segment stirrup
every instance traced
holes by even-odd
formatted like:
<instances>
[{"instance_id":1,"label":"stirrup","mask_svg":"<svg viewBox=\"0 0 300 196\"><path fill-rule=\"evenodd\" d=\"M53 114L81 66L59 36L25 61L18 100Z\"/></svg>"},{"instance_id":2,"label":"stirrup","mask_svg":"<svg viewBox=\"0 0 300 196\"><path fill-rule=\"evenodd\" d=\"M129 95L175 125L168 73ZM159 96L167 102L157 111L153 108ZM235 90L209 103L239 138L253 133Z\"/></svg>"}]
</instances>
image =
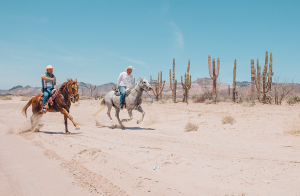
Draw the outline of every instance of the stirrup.
<instances>
[{"instance_id":1,"label":"stirrup","mask_svg":"<svg viewBox=\"0 0 300 196\"><path fill-rule=\"evenodd\" d=\"M47 107L45 105L41 110L40 112L45 114L47 111Z\"/></svg>"}]
</instances>

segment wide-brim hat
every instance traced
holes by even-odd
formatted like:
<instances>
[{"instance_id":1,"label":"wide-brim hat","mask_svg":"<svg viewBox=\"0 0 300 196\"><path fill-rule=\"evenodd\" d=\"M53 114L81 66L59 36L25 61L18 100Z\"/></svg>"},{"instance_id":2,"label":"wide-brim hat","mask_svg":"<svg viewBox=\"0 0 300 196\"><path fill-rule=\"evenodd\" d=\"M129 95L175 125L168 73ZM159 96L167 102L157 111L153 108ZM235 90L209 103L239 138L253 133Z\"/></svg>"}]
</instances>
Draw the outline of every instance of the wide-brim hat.
<instances>
[{"instance_id":1,"label":"wide-brim hat","mask_svg":"<svg viewBox=\"0 0 300 196\"><path fill-rule=\"evenodd\" d=\"M46 69L53 69L55 68L51 66L53 65L49 65L43 70L46 71L48 70Z\"/></svg>"},{"instance_id":2,"label":"wide-brim hat","mask_svg":"<svg viewBox=\"0 0 300 196\"><path fill-rule=\"evenodd\" d=\"M133 69L131 70L135 69L131 66L129 66L124 69L127 71L127 69Z\"/></svg>"}]
</instances>

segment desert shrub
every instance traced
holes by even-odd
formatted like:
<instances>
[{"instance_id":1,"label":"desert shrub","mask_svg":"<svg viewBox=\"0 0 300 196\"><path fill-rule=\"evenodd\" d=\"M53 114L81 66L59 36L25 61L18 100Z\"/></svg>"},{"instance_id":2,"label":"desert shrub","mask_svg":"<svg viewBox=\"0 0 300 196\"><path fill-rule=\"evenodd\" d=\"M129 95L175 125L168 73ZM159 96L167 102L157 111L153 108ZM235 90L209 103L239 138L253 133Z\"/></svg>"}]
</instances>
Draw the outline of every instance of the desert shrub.
<instances>
[{"instance_id":1,"label":"desert shrub","mask_svg":"<svg viewBox=\"0 0 300 196\"><path fill-rule=\"evenodd\" d=\"M198 95L194 100L194 103L204 103L205 101L206 99L207 101L207 96L204 95L206 94L202 94Z\"/></svg>"},{"instance_id":2,"label":"desert shrub","mask_svg":"<svg viewBox=\"0 0 300 196\"><path fill-rule=\"evenodd\" d=\"M185 127L184 126L185 132L197 131L199 127L198 125L190 122L188 123L187 123Z\"/></svg>"},{"instance_id":3,"label":"desert shrub","mask_svg":"<svg viewBox=\"0 0 300 196\"><path fill-rule=\"evenodd\" d=\"M298 95L294 95L290 97L287 101L287 102L290 106L290 104L295 104L299 102L300 102L300 97Z\"/></svg>"},{"instance_id":4,"label":"desert shrub","mask_svg":"<svg viewBox=\"0 0 300 196\"><path fill-rule=\"evenodd\" d=\"M80 96L79 100L91 100L92 98L93 97Z\"/></svg>"},{"instance_id":5,"label":"desert shrub","mask_svg":"<svg viewBox=\"0 0 300 196\"><path fill-rule=\"evenodd\" d=\"M0 99L3 100L12 100L12 97L8 96L1 96Z\"/></svg>"},{"instance_id":6,"label":"desert shrub","mask_svg":"<svg viewBox=\"0 0 300 196\"><path fill-rule=\"evenodd\" d=\"M162 104L166 104L167 102L167 100L163 99L161 99L158 103Z\"/></svg>"},{"instance_id":7,"label":"desert shrub","mask_svg":"<svg viewBox=\"0 0 300 196\"><path fill-rule=\"evenodd\" d=\"M213 104L213 100L206 99L204 102L206 104Z\"/></svg>"},{"instance_id":8,"label":"desert shrub","mask_svg":"<svg viewBox=\"0 0 300 196\"><path fill-rule=\"evenodd\" d=\"M31 97L27 96L22 96L20 100L23 101L27 101L31 100Z\"/></svg>"},{"instance_id":9,"label":"desert shrub","mask_svg":"<svg viewBox=\"0 0 300 196\"><path fill-rule=\"evenodd\" d=\"M300 119L298 119L300 118L296 119L293 121L289 123L285 123L285 132L289 134L295 135L296 136L300 136Z\"/></svg>"},{"instance_id":10,"label":"desert shrub","mask_svg":"<svg viewBox=\"0 0 300 196\"><path fill-rule=\"evenodd\" d=\"M222 120L222 124L231 124L231 125L237 121L233 118L234 117L227 115L229 116L225 116Z\"/></svg>"}]
</instances>

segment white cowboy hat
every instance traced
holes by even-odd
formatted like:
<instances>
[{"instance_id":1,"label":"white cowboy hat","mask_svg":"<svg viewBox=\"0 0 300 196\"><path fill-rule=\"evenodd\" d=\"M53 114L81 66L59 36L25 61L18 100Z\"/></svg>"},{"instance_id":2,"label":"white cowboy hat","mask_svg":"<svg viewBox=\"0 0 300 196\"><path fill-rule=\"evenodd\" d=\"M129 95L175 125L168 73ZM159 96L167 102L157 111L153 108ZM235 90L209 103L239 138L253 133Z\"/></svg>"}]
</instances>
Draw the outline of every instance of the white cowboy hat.
<instances>
[{"instance_id":1,"label":"white cowboy hat","mask_svg":"<svg viewBox=\"0 0 300 196\"><path fill-rule=\"evenodd\" d=\"M46 71L48 70L46 69L53 69L55 68L51 66L53 65L49 65L43 70Z\"/></svg>"},{"instance_id":2,"label":"white cowboy hat","mask_svg":"<svg viewBox=\"0 0 300 196\"><path fill-rule=\"evenodd\" d=\"M124 69L127 71L127 69L133 69L131 70L135 69L131 66L129 66Z\"/></svg>"}]
</instances>

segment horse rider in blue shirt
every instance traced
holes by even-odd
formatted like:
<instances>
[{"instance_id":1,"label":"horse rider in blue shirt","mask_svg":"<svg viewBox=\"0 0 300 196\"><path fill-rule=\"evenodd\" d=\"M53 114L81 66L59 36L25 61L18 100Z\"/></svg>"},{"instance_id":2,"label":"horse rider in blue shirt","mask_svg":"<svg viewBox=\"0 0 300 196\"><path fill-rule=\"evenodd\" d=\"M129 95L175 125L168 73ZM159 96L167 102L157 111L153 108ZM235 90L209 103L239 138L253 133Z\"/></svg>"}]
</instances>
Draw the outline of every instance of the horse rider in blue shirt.
<instances>
[{"instance_id":1,"label":"horse rider in blue shirt","mask_svg":"<svg viewBox=\"0 0 300 196\"><path fill-rule=\"evenodd\" d=\"M53 65L49 65L43 70L47 71L41 76L42 80L42 84L43 98L43 106L42 111L44 114L47 110L47 108L46 104L49 97L56 84L56 78L53 73L53 69L55 69L51 66Z\"/></svg>"}]
</instances>

